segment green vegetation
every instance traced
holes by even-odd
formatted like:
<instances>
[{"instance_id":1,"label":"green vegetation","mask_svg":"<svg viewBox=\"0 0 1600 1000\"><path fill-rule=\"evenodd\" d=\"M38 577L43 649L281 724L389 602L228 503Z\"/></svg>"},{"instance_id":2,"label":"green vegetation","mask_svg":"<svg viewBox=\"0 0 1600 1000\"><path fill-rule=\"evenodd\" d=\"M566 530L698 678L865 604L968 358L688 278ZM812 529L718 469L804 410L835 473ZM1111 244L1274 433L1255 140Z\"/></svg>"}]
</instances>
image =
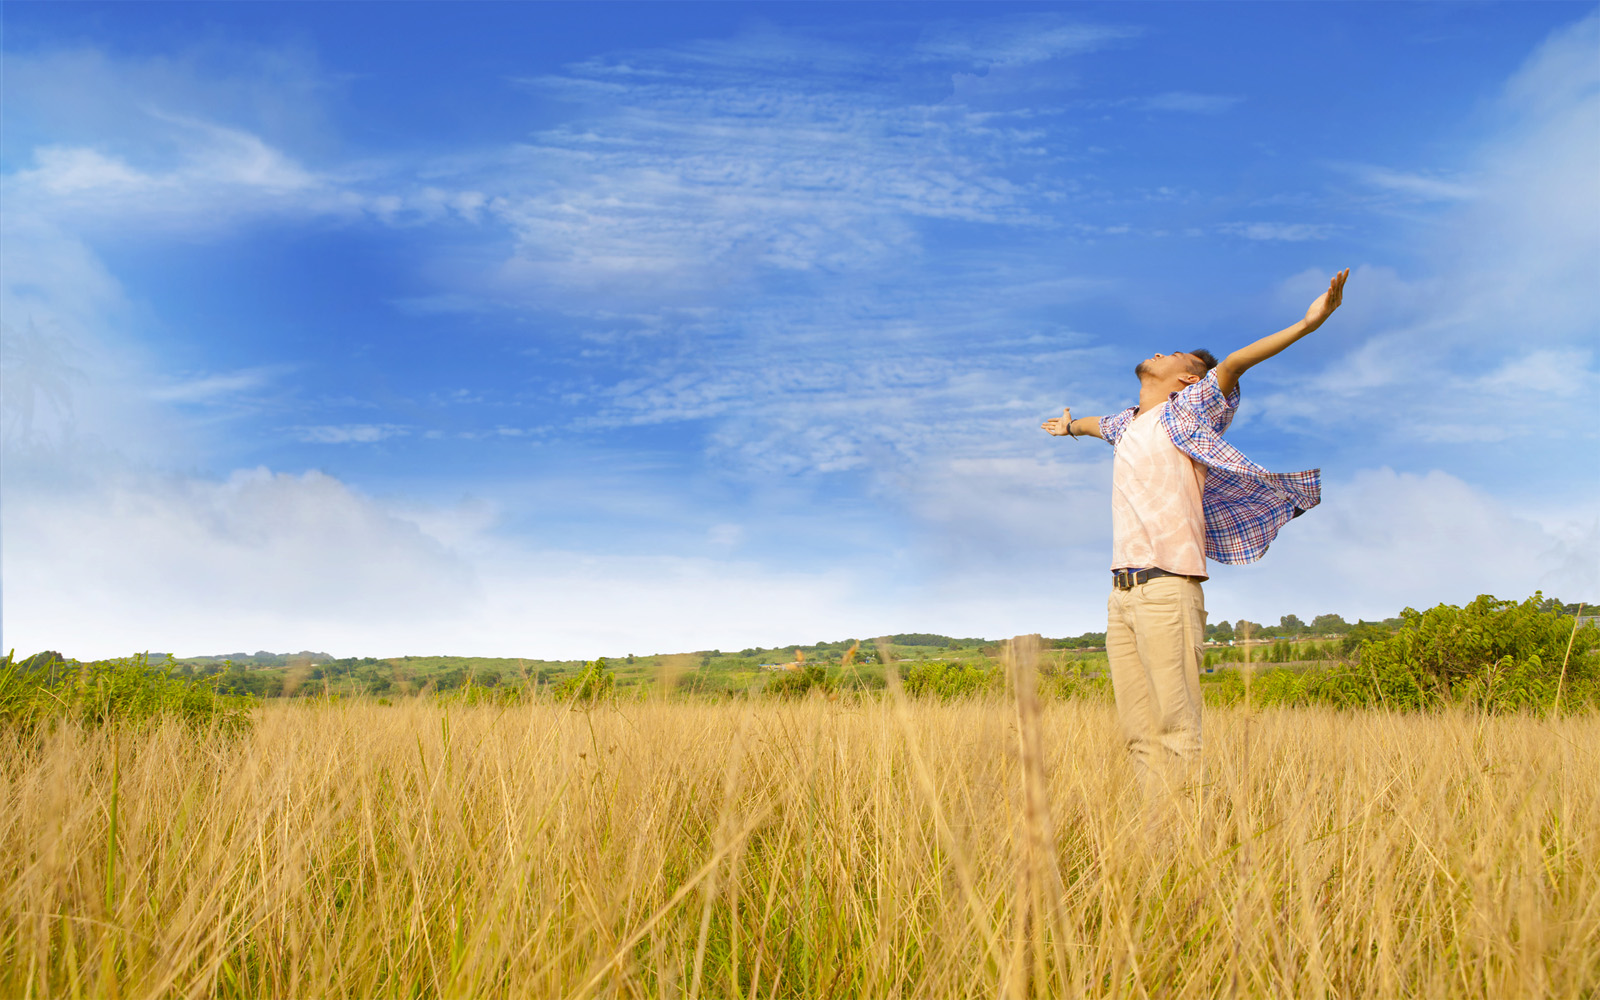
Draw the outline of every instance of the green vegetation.
<instances>
[{"instance_id":1,"label":"green vegetation","mask_svg":"<svg viewBox=\"0 0 1600 1000\"><path fill-rule=\"evenodd\" d=\"M511 704L538 698L585 701L666 694L691 697L771 695L784 698L883 688L892 668L912 696L949 700L1003 689L1002 642L909 632L867 642L850 639L725 652L715 650L564 661L438 656L332 658L322 653L251 654L242 660L199 656L152 667L148 657L89 664L65 663L47 653L11 667L0 681L0 712L7 721L63 714L141 718L164 712L206 722L220 714L242 715L243 698L433 697L466 704ZM1600 707L1600 632L1592 624L1573 631L1578 606L1535 595L1518 603L1483 596L1461 608L1446 605L1377 622L1347 622L1339 615L1283 616L1275 627L1242 620L1210 625L1203 680L1209 703L1252 705L1366 706L1421 710L1459 702L1492 711L1550 708L1560 690L1562 708ZM1104 632L1044 640L1040 691L1054 698L1109 697Z\"/></svg>"},{"instance_id":2,"label":"green vegetation","mask_svg":"<svg viewBox=\"0 0 1600 1000\"><path fill-rule=\"evenodd\" d=\"M791 698L803 696L815 690L821 693L827 693L833 691L837 685L836 679L829 676L827 669L818 664L810 664L797 670L787 671L774 678L765 689L767 693L778 697Z\"/></svg>"},{"instance_id":3,"label":"green vegetation","mask_svg":"<svg viewBox=\"0 0 1600 1000\"><path fill-rule=\"evenodd\" d=\"M148 655L84 663L68 661L51 651L15 663L9 654L0 663L0 728L32 732L60 720L71 720L89 728L113 724L138 724L172 718L197 728L213 728L231 733L248 727L250 699L220 690L217 684L175 674L171 659L159 666L152 665Z\"/></svg>"},{"instance_id":4,"label":"green vegetation","mask_svg":"<svg viewBox=\"0 0 1600 1000\"><path fill-rule=\"evenodd\" d=\"M604 657L595 661L587 662L583 670L574 676L562 679L550 691L558 700L591 701L603 698L614 692L615 676Z\"/></svg>"},{"instance_id":5,"label":"green vegetation","mask_svg":"<svg viewBox=\"0 0 1600 1000\"><path fill-rule=\"evenodd\" d=\"M919 697L953 698L998 691L1003 686L1004 678L1003 670L997 665L987 665L976 663L952 663L935 661L915 664L903 678L905 693Z\"/></svg>"},{"instance_id":6,"label":"green vegetation","mask_svg":"<svg viewBox=\"0 0 1600 1000\"><path fill-rule=\"evenodd\" d=\"M1483 595L1463 607L1441 604L1423 613L1406 608L1395 631L1353 631L1339 647L1343 659L1323 669L1268 669L1247 677L1235 670L1215 675L1205 689L1209 703L1233 704L1247 699L1255 706L1328 704L1337 707L1381 707L1400 710L1433 710L1456 704L1487 712L1600 709L1600 627L1581 625L1562 606L1536 595L1519 603ZM1284 663L1291 647L1280 640L1264 648L1266 662Z\"/></svg>"}]
</instances>

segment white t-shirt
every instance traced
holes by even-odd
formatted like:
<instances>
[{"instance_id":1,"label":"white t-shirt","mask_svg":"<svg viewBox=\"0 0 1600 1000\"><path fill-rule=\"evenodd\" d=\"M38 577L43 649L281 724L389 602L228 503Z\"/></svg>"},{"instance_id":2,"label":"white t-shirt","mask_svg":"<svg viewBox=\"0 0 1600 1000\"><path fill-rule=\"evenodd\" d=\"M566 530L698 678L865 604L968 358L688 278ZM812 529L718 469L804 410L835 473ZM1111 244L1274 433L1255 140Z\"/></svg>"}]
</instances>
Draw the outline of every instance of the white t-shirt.
<instances>
[{"instance_id":1,"label":"white t-shirt","mask_svg":"<svg viewBox=\"0 0 1600 1000\"><path fill-rule=\"evenodd\" d=\"M1173 445L1160 420L1164 403L1148 412L1138 414L1123 432L1115 447L1112 487L1112 516L1113 538L1112 569L1158 568L1184 576L1207 577L1205 550L1205 524L1202 498L1206 469Z\"/></svg>"}]
</instances>

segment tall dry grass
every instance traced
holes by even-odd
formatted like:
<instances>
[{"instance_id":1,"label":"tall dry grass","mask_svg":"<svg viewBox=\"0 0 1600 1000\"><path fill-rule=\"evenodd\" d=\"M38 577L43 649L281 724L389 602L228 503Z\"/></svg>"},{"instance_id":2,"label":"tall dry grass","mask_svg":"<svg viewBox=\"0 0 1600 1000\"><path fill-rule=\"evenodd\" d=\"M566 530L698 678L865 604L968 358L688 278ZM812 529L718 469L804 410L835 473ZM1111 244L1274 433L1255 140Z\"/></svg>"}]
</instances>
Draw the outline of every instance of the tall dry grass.
<instances>
[{"instance_id":1,"label":"tall dry grass","mask_svg":"<svg viewBox=\"0 0 1600 1000\"><path fill-rule=\"evenodd\" d=\"M849 997L1063 996L1586 997L1600 989L1600 720L1210 710L1203 783L1171 812L1144 809L1105 705L1030 701L910 702L891 694L883 699L719 704L661 701L581 709L552 705L443 709L430 703L268 706L244 739L206 738L179 726L121 733L62 726L36 744L0 745L0 995L7 997Z\"/></svg>"}]
</instances>

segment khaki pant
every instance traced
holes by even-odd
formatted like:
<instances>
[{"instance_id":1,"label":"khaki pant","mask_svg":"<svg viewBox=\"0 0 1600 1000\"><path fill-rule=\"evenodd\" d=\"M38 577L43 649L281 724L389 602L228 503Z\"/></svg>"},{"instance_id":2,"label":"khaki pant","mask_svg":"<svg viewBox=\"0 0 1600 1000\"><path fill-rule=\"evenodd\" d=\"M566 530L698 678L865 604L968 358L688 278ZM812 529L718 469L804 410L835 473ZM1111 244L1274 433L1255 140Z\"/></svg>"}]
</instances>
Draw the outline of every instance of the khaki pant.
<instances>
[{"instance_id":1,"label":"khaki pant","mask_svg":"<svg viewBox=\"0 0 1600 1000\"><path fill-rule=\"evenodd\" d=\"M1113 589L1108 602L1107 655L1119 721L1129 750L1147 796L1171 790L1190 781L1201 751L1201 695L1199 683L1206 619L1201 583L1182 577L1156 577L1129 590Z\"/></svg>"}]
</instances>

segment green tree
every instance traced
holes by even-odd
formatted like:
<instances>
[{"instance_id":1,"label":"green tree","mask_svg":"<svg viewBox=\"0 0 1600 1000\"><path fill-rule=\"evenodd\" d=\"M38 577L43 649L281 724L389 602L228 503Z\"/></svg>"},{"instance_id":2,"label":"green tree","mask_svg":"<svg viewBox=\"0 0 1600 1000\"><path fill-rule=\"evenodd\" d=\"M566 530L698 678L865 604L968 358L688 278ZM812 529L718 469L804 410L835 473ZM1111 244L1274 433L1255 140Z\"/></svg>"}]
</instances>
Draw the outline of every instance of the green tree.
<instances>
[{"instance_id":1,"label":"green tree","mask_svg":"<svg viewBox=\"0 0 1600 1000\"><path fill-rule=\"evenodd\" d=\"M1327 635L1332 634L1341 635L1348 631L1351 626L1340 616L1336 614L1322 614L1314 617L1310 626L1310 631L1318 634Z\"/></svg>"},{"instance_id":2,"label":"green tree","mask_svg":"<svg viewBox=\"0 0 1600 1000\"><path fill-rule=\"evenodd\" d=\"M1347 658L1354 657L1363 645L1369 642L1380 640L1391 634L1391 629L1379 623L1359 621L1348 628L1340 645L1340 654Z\"/></svg>"},{"instance_id":3,"label":"green tree","mask_svg":"<svg viewBox=\"0 0 1600 1000\"><path fill-rule=\"evenodd\" d=\"M1279 626L1280 630L1284 633L1290 635L1297 635L1305 630L1305 625L1296 615L1290 614L1281 616Z\"/></svg>"},{"instance_id":4,"label":"green tree","mask_svg":"<svg viewBox=\"0 0 1600 1000\"><path fill-rule=\"evenodd\" d=\"M1234 638L1234 629L1232 624L1225 620L1214 624L1209 625L1207 630L1211 637L1217 640L1226 642Z\"/></svg>"}]
</instances>

